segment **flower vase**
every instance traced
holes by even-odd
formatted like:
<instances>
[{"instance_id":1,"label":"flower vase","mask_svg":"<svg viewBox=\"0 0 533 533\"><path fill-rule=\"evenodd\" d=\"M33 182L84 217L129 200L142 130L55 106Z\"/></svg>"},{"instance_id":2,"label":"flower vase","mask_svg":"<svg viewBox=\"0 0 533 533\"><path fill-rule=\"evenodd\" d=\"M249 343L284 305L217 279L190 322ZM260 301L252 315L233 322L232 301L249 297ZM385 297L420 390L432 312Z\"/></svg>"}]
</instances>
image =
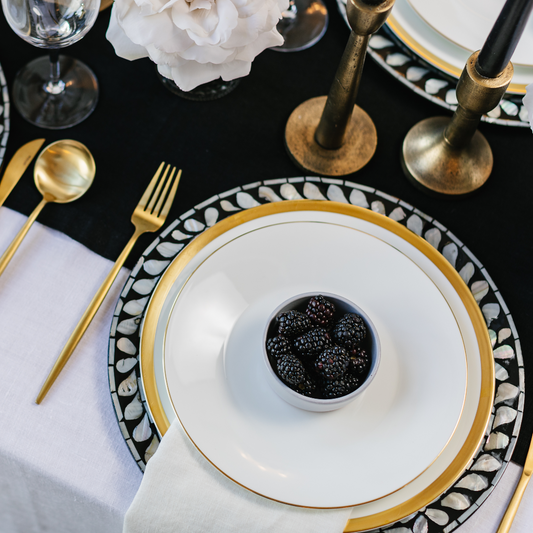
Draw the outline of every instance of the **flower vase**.
<instances>
[{"instance_id":1,"label":"flower vase","mask_svg":"<svg viewBox=\"0 0 533 533\"><path fill-rule=\"evenodd\" d=\"M172 79L164 77L158 72L157 72L159 79L166 88L173 93L185 99L196 101L208 101L218 99L228 94L234 90L240 82L240 78L228 81L223 80L220 78L200 85L189 91L184 91L180 89Z\"/></svg>"}]
</instances>

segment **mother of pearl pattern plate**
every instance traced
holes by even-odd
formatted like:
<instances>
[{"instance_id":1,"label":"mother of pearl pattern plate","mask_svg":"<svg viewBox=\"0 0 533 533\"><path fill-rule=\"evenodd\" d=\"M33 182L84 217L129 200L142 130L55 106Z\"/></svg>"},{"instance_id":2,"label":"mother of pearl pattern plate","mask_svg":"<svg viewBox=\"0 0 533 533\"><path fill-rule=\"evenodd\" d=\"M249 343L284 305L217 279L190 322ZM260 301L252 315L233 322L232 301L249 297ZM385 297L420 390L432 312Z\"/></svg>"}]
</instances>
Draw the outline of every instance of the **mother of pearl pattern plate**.
<instances>
[{"instance_id":1,"label":"mother of pearl pattern plate","mask_svg":"<svg viewBox=\"0 0 533 533\"><path fill-rule=\"evenodd\" d=\"M495 360L496 394L489 424L481 445L467 468L451 487L425 507L398 521L373 530L394 533L449 533L470 517L491 493L511 458L521 425L524 401L524 370L519 338L509 311L499 291L483 266L462 242L437 221L401 200L369 187L338 179L311 177L260 181L236 188L206 200L171 223L153 242L139 260L125 286L116 307L111 328L109 348L109 382L112 399L122 433L138 466L144 471L146 463L158 448L160 437L142 394L138 356L141 319L157 282L172 260L189 241L220 220L236 212L270 202L303 198L338 201L370 209L393 219L428 241L454 266L470 289L485 318Z\"/></svg>"},{"instance_id":2,"label":"mother of pearl pattern plate","mask_svg":"<svg viewBox=\"0 0 533 533\"><path fill-rule=\"evenodd\" d=\"M8 90L6 80L1 65L0 66L0 91L1 95L0 100L0 169L2 169L2 165L6 148L10 128L9 115L10 106Z\"/></svg>"},{"instance_id":3,"label":"mother of pearl pattern plate","mask_svg":"<svg viewBox=\"0 0 533 533\"><path fill-rule=\"evenodd\" d=\"M401 20L416 18L420 19L417 23L426 24L411 7L407 0L397 0L388 22L370 38L368 49L368 54L383 68L399 81L421 96L446 109L453 111L457 108L456 88L458 77L447 68L437 66L444 65L444 61L428 61L429 57L435 55L422 53L420 44L413 45L413 41L395 19L395 13L399 15ZM480 118L486 122L508 126L529 127L528 114L527 110L523 103L523 95L525 88L518 88L522 94L506 93L497 107ZM337 0L338 9L349 27L346 15L346 0ZM424 29L426 33L434 32L436 38L443 38L428 25ZM465 58L470 54L466 53Z\"/></svg>"}]
</instances>

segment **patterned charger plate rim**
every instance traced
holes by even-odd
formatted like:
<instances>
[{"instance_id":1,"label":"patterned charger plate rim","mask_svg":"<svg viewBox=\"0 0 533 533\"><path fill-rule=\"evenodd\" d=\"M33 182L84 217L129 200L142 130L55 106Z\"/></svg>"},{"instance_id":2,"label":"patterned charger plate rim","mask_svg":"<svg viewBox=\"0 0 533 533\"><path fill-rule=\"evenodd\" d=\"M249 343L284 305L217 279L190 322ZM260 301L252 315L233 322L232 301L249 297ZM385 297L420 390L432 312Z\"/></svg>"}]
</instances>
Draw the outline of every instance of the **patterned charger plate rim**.
<instances>
[{"instance_id":1,"label":"patterned charger plate rim","mask_svg":"<svg viewBox=\"0 0 533 533\"><path fill-rule=\"evenodd\" d=\"M428 241L453 265L470 289L483 314L492 344L496 374L496 396L487 432L477 453L465 472L453 485L431 504L400 521L374 530L395 533L449 533L470 517L491 493L510 460L519 433L524 405L525 378L520 342L512 317L498 289L483 266L464 244L437 221L405 202L373 188L338 179L310 177L258 181L214 196L184 214L169 225L144 252L128 279L116 307L110 333L109 354L109 382L111 395L117 418L125 440L139 467L144 470L146 463L157 449L160 438L142 394L138 356L141 320L151 295L159 279L172 260L189 241L220 220L236 212L270 202L305 198L309 199L338 201L370 209L393 219Z\"/></svg>"},{"instance_id":2,"label":"patterned charger plate rim","mask_svg":"<svg viewBox=\"0 0 533 533\"><path fill-rule=\"evenodd\" d=\"M6 79L0 64L0 89L1 93L0 106L0 170L2 167L6 149L10 126L9 116L10 106L8 89Z\"/></svg>"}]
</instances>

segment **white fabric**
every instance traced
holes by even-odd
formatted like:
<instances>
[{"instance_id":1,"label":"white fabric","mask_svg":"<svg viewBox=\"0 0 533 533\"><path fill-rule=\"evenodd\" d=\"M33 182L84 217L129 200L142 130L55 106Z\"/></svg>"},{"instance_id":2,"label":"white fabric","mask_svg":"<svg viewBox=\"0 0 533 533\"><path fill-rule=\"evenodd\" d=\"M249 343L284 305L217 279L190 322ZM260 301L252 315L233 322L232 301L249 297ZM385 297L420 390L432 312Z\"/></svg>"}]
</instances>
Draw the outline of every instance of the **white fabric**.
<instances>
[{"instance_id":1,"label":"white fabric","mask_svg":"<svg viewBox=\"0 0 533 533\"><path fill-rule=\"evenodd\" d=\"M204 533L213 529L220 533L251 530L255 533L293 533L300 530L309 533L342 533L352 509L320 510L305 509L274 502L250 492L230 480L209 463L190 442L177 421L172 424L155 454L149 462L139 491L125 518L124 533L173 533L177 530L189 533Z\"/></svg>"},{"instance_id":2,"label":"white fabric","mask_svg":"<svg viewBox=\"0 0 533 533\"><path fill-rule=\"evenodd\" d=\"M118 426L109 393L107 373L107 349L113 308L129 272L123 270L74 354L41 406L34 404L35 397L52 365L83 311L113 264L62 234L35 223L19 250L0 279L0 533L121 533L124 517L141 483L142 475L130 453ZM457 533L495 533L521 472L521 467L511 464L487 502L463 525L457 529ZM0 211L0 255L4 251L24 222L24 216L3 207ZM530 533L533 520L533 485L527 489L510 533ZM204 499L201 503L189 498L194 513L209 515L210 520L203 531L220 533L221 518ZM166 436L150 463L156 471L167 442ZM176 522L172 531L190 533L191 527ZM193 458L195 451L186 440L179 445ZM218 482L208 466L201 475ZM233 521L226 529L240 531ZM242 530L258 531L253 523ZM137 502L145 497L141 488ZM272 533L284 530L271 526ZM250 514L247 504L242 514ZM155 528L142 530L165 532ZM179 475L184 475L178 461Z\"/></svg>"},{"instance_id":3,"label":"white fabric","mask_svg":"<svg viewBox=\"0 0 533 533\"><path fill-rule=\"evenodd\" d=\"M109 392L107 373L107 349L113 309L128 272L123 270L99 312L53 387L40 406L33 402L44 380L87 305L113 264L64 235L35 223L0 279L0 532L5 533L61 532L90 533L120 532L123 516L139 485L142 474L133 460L117 423ZM2 206L0 210L0 254L4 251L27 218ZM54 205L46 209L62 209Z\"/></svg>"}]
</instances>

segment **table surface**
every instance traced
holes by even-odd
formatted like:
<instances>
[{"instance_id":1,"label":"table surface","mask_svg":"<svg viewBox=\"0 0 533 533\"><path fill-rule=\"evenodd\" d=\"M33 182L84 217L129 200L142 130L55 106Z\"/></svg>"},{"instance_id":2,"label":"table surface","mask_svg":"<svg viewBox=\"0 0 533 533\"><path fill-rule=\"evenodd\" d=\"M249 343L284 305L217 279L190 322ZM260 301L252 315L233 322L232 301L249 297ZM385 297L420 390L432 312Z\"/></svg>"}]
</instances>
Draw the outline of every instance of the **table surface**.
<instances>
[{"instance_id":1,"label":"table surface","mask_svg":"<svg viewBox=\"0 0 533 533\"><path fill-rule=\"evenodd\" d=\"M330 13L329 28L321 41L310 49L296 53L283 53L267 50L255 59L251 72L230 95L212 102L191 102L171 93L159 82L154 64L147 59L130 62L117 57L105 36L110 10L102 11L93 29L79 42L64 52L88 63L100 81L100 99L96 110L84 123L64 131L41 130L24 121L11 105L10 135L4 160L8 161L19 146L32 139L45 136L47 142L70 137L87 144L96 159L97 173L93 186L83 198L71 204L51 205L38 217L40 222L69 236L105 258L115 260L132 233L131 213L157 166L163 160L183 168L183 177L169 219L175 218L211 196L237 186L261 180L308 175L293 164L284 147L284 128L291 111L304 100L327 93L350 32L332 0L325 0ZM479 129L487 137L494 154L494 171L485 186L472 197L452 200L429 197L413 187L401 173L400 152L403 139L412 126L426 117L451 114L411 91L367 58L357 102L373 118L378 134L378 149L368 165L345 179L376 188L404 200L441 222L477 256L500 290L515 321L524 355L526 375L526 414L533 401L527 391L533 390L533 373L528 351L533 342L532 309L533 286L528 275L532 246L530 238L530 201L533 191L530 164L533 136L530 129L481 124ZM18 68L42 53L16 36L0 16L0 62L10 88ZM31 166L4 205L27 216L41 199L32 183ZM523 465L533 429L533 420L525 417L513 460ZM131 268L153 237L142 236L125 266Z\"/></svg>"}]
</instances>

